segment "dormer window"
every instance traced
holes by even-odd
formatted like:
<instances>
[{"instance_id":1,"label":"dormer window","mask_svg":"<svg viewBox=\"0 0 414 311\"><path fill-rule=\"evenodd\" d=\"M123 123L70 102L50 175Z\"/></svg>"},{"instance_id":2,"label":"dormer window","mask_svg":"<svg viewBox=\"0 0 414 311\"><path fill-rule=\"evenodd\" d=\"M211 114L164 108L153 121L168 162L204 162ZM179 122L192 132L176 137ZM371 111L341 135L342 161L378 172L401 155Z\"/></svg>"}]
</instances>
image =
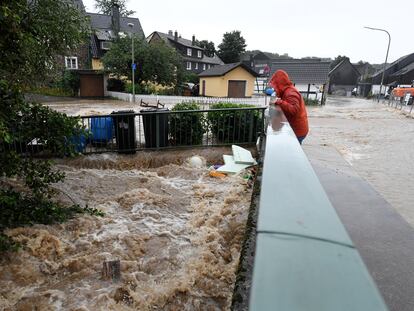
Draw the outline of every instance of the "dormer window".
<instances>
[{"instance_id":1,"label":"dormer window","mask_svg":"<svg viewBox=\"0 0 414 311\"><path fill-rule=\"evenodd\" d=\"M187 48L187 56L192 56L192 49L191 48Z\"/></svg>"},{"instance_id":2,"label":"dormer window","mask_svg":"<svg viewBox=\"0 0 414 311\"><path fill-rule=\"evenodd\" d=\"M202 51L198 50L197 54L198 52L198 58L202 58Z\"/></svg>"},{"instance_id":3,"label":"dormer window","mask_svg":"<svg viewBox=\"0 0 414 311\"><path fill-rule=\"evenodd\" d=\"M101 44L101 49L104 50L109 50L111 46L111 43L113 42L107 41L102 41Z\"/></svg>"}]
</instances>

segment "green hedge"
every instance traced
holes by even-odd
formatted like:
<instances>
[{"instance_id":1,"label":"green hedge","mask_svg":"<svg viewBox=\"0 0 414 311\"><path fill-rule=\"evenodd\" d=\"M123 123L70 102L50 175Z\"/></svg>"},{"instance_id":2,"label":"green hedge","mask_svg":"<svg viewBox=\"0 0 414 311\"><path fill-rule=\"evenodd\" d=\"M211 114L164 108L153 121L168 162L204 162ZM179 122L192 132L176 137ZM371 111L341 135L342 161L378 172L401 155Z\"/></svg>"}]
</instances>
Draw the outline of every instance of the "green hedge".
<instances>
[{"instance_id":1,"label":"green hedge","mask_svg":"<svg viewBox=\"0 0 414 311\"><path fill-rule=\"evenodd\" d=\"M175 114L173 112L170 116L169 125L170 136L173 140L173 144L178 145L202 145L203 134L207 131L206 122L205 118L203 113L195 113L187 113L183 114L179 113ZM188 103L182 103L175 105L172 111L200 110L200 106L194 102Z\"/></svg>"},{"instance_id":2,"label":"green hedge","mask_svg":"<svg viewBox=\"0 0 414 311\"><path fill-rule=\"evenodd\" d=\"M260 128L261 114L256 110L245 110L243 111L216 111L208 112L207 116L209 128L212 134L217 140L220 143L249 143L256 142L257 138L257 133ZM211 106L211 109L240 108L257 108L253 105L249 105L230 103L218 103Z\"/></svg>"},{"instance_id":3,"label":"green hedge","mask_svg":"<svg viewBox=\"0 0 414 311\"><path fill-rule=\"evenodd\" d=\"M316 106L320 105L320 103L318 99L311 99L303 98L306 106Z\"/></svg>"}]
</instances>

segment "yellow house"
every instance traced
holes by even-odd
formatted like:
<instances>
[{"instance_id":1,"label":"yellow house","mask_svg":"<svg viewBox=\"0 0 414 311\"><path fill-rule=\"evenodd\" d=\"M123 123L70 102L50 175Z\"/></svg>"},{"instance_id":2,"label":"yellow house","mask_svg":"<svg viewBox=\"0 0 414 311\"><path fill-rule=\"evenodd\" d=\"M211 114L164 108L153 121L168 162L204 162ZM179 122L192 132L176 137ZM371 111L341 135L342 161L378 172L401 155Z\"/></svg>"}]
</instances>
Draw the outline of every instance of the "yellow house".
<instances>
[{"instance_id":1,"label":"yellow house","mask_svg":"<svg viewBox=\"0 0 414 311\"><path fill-rule=\"evenodd\" d=\"M258 75L255 71L246 65L239 62L240 63L224 64L226 65L215 66L199 74L200 82L200 96L221 97L227 97L236 98L251 97L254 92L255 79Z\"/></svg>"}]
</instances>

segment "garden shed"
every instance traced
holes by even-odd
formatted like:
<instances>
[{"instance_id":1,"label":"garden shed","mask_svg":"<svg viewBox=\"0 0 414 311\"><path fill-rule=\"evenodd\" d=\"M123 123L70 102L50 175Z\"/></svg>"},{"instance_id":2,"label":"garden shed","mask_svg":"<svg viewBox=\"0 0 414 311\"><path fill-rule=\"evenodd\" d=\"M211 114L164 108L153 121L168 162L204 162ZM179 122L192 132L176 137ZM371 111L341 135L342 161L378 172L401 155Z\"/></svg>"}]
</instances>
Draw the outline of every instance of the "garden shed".
<instances>
[{"instance_id":1,"label":"garden shed","mask_svg":"<svg viewBox=\"0 0 414 311\"><path fill-rule=\"evenodd\" d=\"M245 64L239 62L237 63L227 64L211 68L199 74L200 82L200 95L204 96L237 98L250 97L253 95L255 83L255 80L258 75L255 71Z\"/></svg>"}]
</instances>

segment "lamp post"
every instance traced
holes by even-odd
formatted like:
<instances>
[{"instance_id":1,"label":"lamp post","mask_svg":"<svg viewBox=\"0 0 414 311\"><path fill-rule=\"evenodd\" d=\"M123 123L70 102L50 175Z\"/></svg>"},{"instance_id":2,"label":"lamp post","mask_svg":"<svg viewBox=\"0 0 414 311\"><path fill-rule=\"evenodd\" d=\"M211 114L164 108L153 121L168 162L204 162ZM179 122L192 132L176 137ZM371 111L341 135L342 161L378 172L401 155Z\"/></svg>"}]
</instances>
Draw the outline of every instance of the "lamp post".
<instances>
[{"instance_id":1,"label":"lamp post","mask_svg":"<svg viewBox=\"0 0 414 311\"><path fill-rule=\"evenodd\" d=\"M131 29L132 50L132 61L131 65L132 71L132 85L133 99L133 103L135 103L135 69L134 52L134 36L132 30L134 28L134 24L132 23L128 23L128 25Z\"/></svg>"},{"instance_id":2,"label":"lamp post","mask_svg":"<svg viewBox=\"0 0 414 311\"><path fill-rule=\"evenodd\" d=\"M390 33L387 30L383 29L375 28L371 27L367 27L365 26L364 28L377 31L381 31L387 33L388 37L389 38L387 51L382 76L380 88L378 99L378 103L381 95L384 79L387 62L389 51L391 39Z\"/></svg>"}]
</instances>

